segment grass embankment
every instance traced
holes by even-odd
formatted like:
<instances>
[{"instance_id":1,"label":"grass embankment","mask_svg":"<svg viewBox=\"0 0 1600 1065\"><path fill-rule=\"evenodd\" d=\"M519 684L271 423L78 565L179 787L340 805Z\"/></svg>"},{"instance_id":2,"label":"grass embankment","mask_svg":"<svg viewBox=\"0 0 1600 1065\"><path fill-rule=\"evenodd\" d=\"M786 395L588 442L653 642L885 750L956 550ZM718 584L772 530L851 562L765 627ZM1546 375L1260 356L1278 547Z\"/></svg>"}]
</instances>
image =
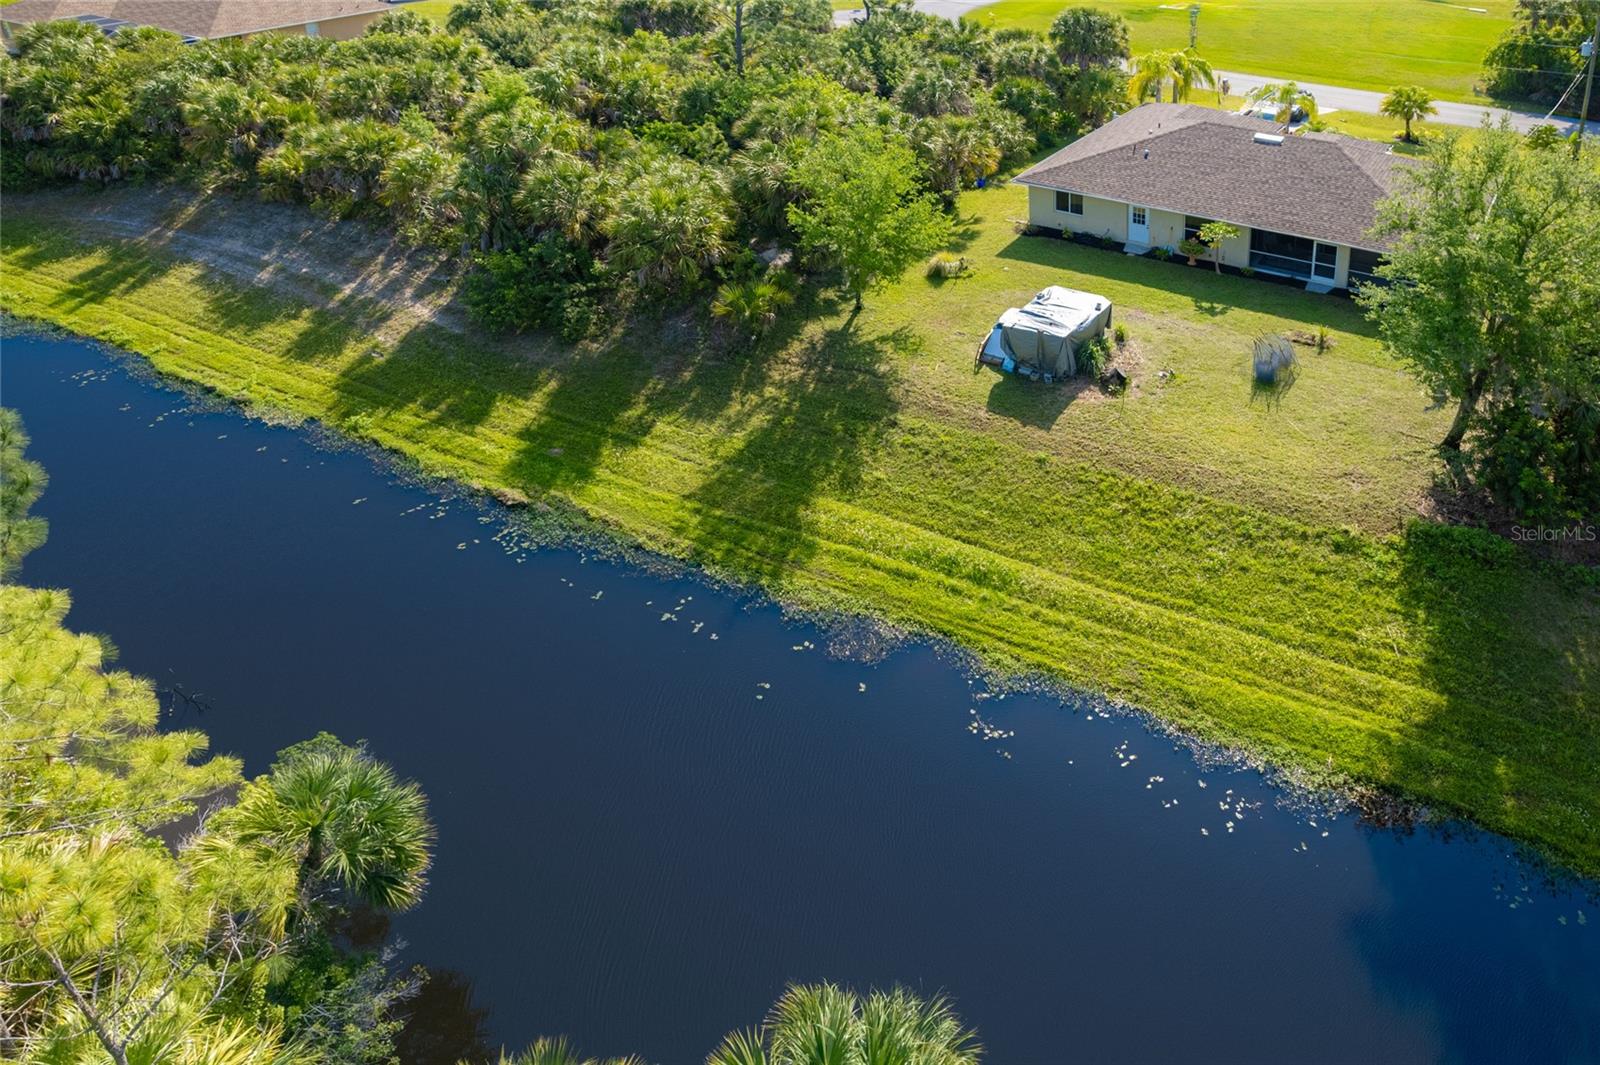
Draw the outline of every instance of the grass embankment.
<instances>
[{"instance_id":1,"label":"grass embankment","mask_svg":"<svg viewBox=\"0 0 1600 1065\"><path fill-rule=\"evenodd\" d=\"M1384 357L1348 301L1012 233L1021 189L971 195L965 242L975 275L937 285L912 275L852 319L828 302L792 316L758 352L693 351L692 331L672 321L572 353L531 339L499 343L421 320L412 308L337 289L373 265L354 228L339 230L324 279L275 289L279 260L264 248L254 288L149 243L112 241L87 196L12 198L4 232L3 306L146 354L159 370L233 396L310 415L410 456L433 473L565 499L645 546L700 562L801 604L861 610L951 638L996 662L1039 670L1140 705L1194 733L1249 747L1282 764L1337 774L1423 799L1539 845L1578 870L1600 874L1600 721L1600 595L1586 572L1535 565L1501 540L1401 521L1427 486L1427 449L1441 425L1406 377ZM973 372L970 351L997 311L1049 282L1089 288L1114 298L1134 340L1124 358L1138 385L1123 399ZM1305 356L1299 382L1281 397L1252 399L1244 364L1252 333L1324 324L1333 330L1331 352ZM241 228L289 251L315 245L285 228L283 211ZM202 225L206 214L274 210L246 204L203 207L185 225Z\"/></svg>"},{"instance_id":2,"label":"grass embankment","mask_svg":"<svg viewBox=\"0 0 1600 1065\"><path fill-rule=\"evenodd\" d=\"M1511 23L1512 0L1478 0L1460 4L1429 0L1236 0L1226 4L1200 4L1198 52L1219 69L1382 91L1407 84L1423 85L1437 98L1472 101L1485 55ZM1120 14L1129 22L1132 51L1184 48L1189 44L1188 3L1147 0L1095 0L1093 5ZM1017 26L1044 31L1067 3L1062 0L1001 0L965 16L995 28Z\"/></svg>"}]
</instances>

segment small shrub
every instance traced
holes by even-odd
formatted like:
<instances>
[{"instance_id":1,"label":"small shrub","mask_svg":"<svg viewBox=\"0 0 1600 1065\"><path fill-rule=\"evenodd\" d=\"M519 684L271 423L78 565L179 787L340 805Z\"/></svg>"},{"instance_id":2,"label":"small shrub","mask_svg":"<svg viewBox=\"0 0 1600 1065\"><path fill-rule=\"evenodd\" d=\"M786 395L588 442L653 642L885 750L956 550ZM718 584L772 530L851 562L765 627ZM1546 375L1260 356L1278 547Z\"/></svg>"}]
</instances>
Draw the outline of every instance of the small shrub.
<instances>
[{"instance_id":1,"label":"small shrub","mask_svg":"<svg viewBox=\"0 0 1600 1065\"><path fill-rule=\"evenodd\" d=\"M1093 378L1098 378L1110 360L1110 345L1103 333L1080 346L1076 354L1077 368L1080 374Z\"/></svg>"},{"instance_id":2,"label":"small shrub","mask_svg":"<svg viewBox=\"0 0 1600 1065\"><path fill-rule=\"evenodd\" d=\"M714 316L728 319L758 338L776 321L779 310L793 300L792 294L775 280L752 280L748 281L730 281L720 286L711 307Z\"/></svg>"},{"instance_id":3,"label":"small shrub","mask_svg":"<svg viewBox=\"0 0 1600 1065\"><path fill-rule=\"evenodd\" d=\"M1525 140L1526 146L1530 149L1537 151L1553 150L1562 146L1567 142L1567 138L1563 136L1557 127L1551 124L1541 124L1528 131Z\"/></svg>"},{"instance_id":4,"label":"small shrub","mask_svg":"<svg viewBox=\"0 0 1600 1065\"><path fill-rule=\"evenodd\" d=\"M1497 405L1482 419L1471 455L1475 480L1500 504L1522 519L1554 523L1583 520L1600 512L1600 405L1575 402L1536 412L1520 402Z\"/></svg>"},{"instance_id":5,"label":"small shrub","mask_svg":"<svg viewBox=\"0 0 1600 1065\"><path fill-rule=\"evenodd\" d=\"M932 256L926 267L926 277L937 280L953 278L964 274L968 266L968 259L947 251L941 251Z\"/></svg>"},{"instance_id":6,"label":"small shrub","mask_svg":"<svg viewBox=\"0 0 1600 1065\"><path fill-rule=\"evenodd\" d=\"M1119 349L1125 347L1128 336L1126 326L1121 323L1117 323L1114 328L1113 333L1115 344Z\"/></svg>"},{"instance_id":7,"label":"small shrub","mask_svg":"<svg viewBox=\"0 0 1600 1065\"><path fill-rule=\"evenodd\" d=\"M1253 277L1256 272L1252 267L1247 265L1240 268L1240 275L1248 278Z\"/></svg>"},{"instance_id":8,"label":"small shrub","mask_svg":"<svg viewBox=\"0 0 1600 1065\"><path fill-rule=\"evenodd\" d=\"M1170 259L1172 255L1172 251L1164 246L1159 246L1153 249L1153 254L1155 258L1161 261L1166 261Z\"/></svg>"},{"instance_id":9,"label":"small shrub","mask_svg":"<svg viewBox=\"0 0 1600 1065\"><path fill-rule=\"evenodd\" d=\"M1315 345L1316 350L1319 354L1324 353L1330 345L1329 331L1325 325L1319 325L1316 332L1315 341Z\"/></svg>"},{"instance_id":10,"label":"small shrub","mask_svg":"<svg viewBox=\"0 0 1600 1065\"><path fill-rule=\"evenodd\" d=\"M563 339L574 343L585 339L594 334L599 323L605 319L602 313L602 301L594 295L586 292L572 292L563 303L560 310L559 333Z\"/></svg>"},{"instance_id":11,"label":"small shrub","mask_svg":"<svg viewBox=\"0 0 1600 1065\"><path fill-rule=\"evenodd\" d=\"M1286 386L1292 379L1297 362L1292 343L1286 337L1276 334L1267 334L1256 338L1253 347L1253 374L1256 384L1264 387Z\"/></svg>"},{"instance_id":12,"label":"small shrub","mask_svg":"<svg viewBox=\"0 0 1600 1065\"><path fill-rule=\"evenodd\" d=\"M555 237L542 239L523 249L484 253L474 258L475 267L465 283L465 300L470 316L478 323L498 332L520 332L529 328L558 328L565 336L568 331L568 303L588 301L596 288L594 262L587 250Z\"/></svg>"}]
</instances>

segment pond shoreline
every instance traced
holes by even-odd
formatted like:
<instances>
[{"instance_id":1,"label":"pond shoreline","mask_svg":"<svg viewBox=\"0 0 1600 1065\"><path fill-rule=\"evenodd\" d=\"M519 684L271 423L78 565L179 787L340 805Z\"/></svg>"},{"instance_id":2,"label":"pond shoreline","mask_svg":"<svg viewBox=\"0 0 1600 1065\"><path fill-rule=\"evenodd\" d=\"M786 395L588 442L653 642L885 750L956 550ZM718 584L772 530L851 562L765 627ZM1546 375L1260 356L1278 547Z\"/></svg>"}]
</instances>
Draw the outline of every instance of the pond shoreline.
<instances>
[{"instance_id":1,"label":"pond shoreline","mask_svg":"<svg viewBox=\"0 0 1600 1065\"><path fill-rule=\"evenodd\" d=\"M1346 1060L1378 1050L1397 1061L1572 1059L1594 1014L1593 894L1543 883L1506 840L1450 824L1376 831L1348 815L1284 808L1292 799L1250 769L1209 765L1138 718L1075 699L988 688L959 654L910 639L872 661L828 655L829 632L675 564L651 573L584 547L526 544L503 523L507 510L307 424L272 427L230 403L173 386L139 359L78 341L8 338L7 386L53 476L43 503L53 530L23 580L74 589L73 627L111 633L129 670L206 693L205 730L257 772L275 749L320 728L361 739L425 787L441 827L430 897L393 927L419 959L495 1018L488 1044L565 1031L586 1049L687 1061L797 977L948 991L1000 1061L1046 1060L1064 1044L1105 1061L1171 1058L1181 1034L1204 1022L1208 1047L1231 1060ZM1475 979L1485 964L1524 990L1507 1004L1496 980ZM463 1016L448 1009L428 1022L444 1030ZM206 498L205 521L180 517ZM843 847L848 866L822 859Z\"/></svg>"},{"instance_id":2,"label":"pond shoreline","mask_svg":"<svg viewBox=\"0 0 1600 1065\"><path fill-rule=\"evenodd\" d=\"M1524 868L1550 891L1581 891L1600 904L1600 878L1584 877L1523 842L1399 796L1350 783L1314 782L1247 749L1220 744L1187 732L1139 706L1075 688L1043 672L1007 672L992 666L971 650L933 632L898 627L869 614L819 610L787 603L760 587L651 550L569 508L509 503L490 490L426 472L404 454L374 443L351 438L310 417L234 399L199 384L161 373L144 356L41 320L27 320L0 309L0 340L13 335L76 341L94 346L138 379L183 395L195 411L230 412L260 423L293 429L319 450L361 455L385 476L493 514L534 548L566 548L672 580L688 579L739 599L749 609L776 607L789 622L816 628L826 635L825 654L845 660L872 664L898 649L918 643L995 693L1039 696L1125 720L1184 749L1199 768L1255 771L1279 797L1276 805L1299 816L1354 816L1374 829L1405 834L1420 830L1448 839L1479 832L1501 839Z\"/></svg>"},{"instance_id":3,"label":"pond shoreline","mask_svg":"<svg viewBox=\"0 0 1600 1065\"><path fill-rule=\"evenodd\" d=\"M1428 722L1467 695L1431 688L1433 663L1419 663L1396 647L1394 656L1361 636L1360 623L1333 612L1328 619L1349 631L1301 629L1249 616L1267 604L1244 597L1227 609L1246 611L1238 616L1192 616L1189 607L1146 588L1142 594L1078 566L1061 573L917 523L890 508L868 514L849 493L830 495L802 472L807 498L797 502L782 494L789 486L760 484L760 465L713 474L699 489L663 486L645 466L626 485L601 461L609 448L637 445L633 429L601 424L593 441L565 420L541 416L552 428L529 441L530 430L495 429L492 446L503 449L507 432L520 451L507 467L500 452L480 453L489 444L486 431L454 429L438 413L470 401L476 419L483 399L447 389L429 400L435 411L397 410L401 396L382 394L332 402L335 419L322 421L326 431L366 438L433 473L493 492L529 489L554 510L596 516L562 524L583 526L668 556L685 556L703 571L743 586L764 585L789 609L824 616L876 616L897 628L931 635L967 649L995 673L1031 677L1047 666L1063 691L1106 686L1108 701L1141 708L1182 735L1211 739L1249 759L1280 767L1286 779L1313 789L1333 785L1359 795L1412 796L1416 806L1438 811L1438 816L1478 819L1489 829L1522 839L1566 867L1585 873L1587 838L1565 837L1521 823L1530 813L1553 816L1575 801L1555 795L1521 806L1484 805L1487 796L1449 798L1453 787L1470 785L1481 764L1471 724L1441 717L1439 734L1414 738L1395 723L1420 714ZM156 371L199 383L264 410L283 407L315 419L324 400L296 390L319 387L300 380L323 356L273 356L267 348L220 353L221 336L190 324L163 343L143 324L138 336L85 319L69 282L54 298L79 309L52 314L49 299L8 292L7 305L152 356ZM1393 544L1284 524L1280 550L1314 552L1290 566L1344 565L1355 579L1369 554L1377 566L1396 566ZM164 285L163 274L183 268L151 251L125 245L118 254L119 268L147 278L140 285ZM958 448L969 442L935 427L897 423L892 429L910 461L918 447ZM687 444L675 438L634 452L692 481L703 473L679 449ZM595 403L612 403L598 382L557 375L552 396L568 395L580 417ZM854 388L858 377L841 367L838 381L826 376L809 385L821 405L845 402L831 393ZM342 372L349 379L402 372L383 368L400 356L356 356ZM1265 517L1219 510L1217 518L1243 527L1248 541L1276 535ZM93 308L97 315L133 322L148 311L112 294ZM1393 732L1407 749L1375 759L1367 729L1376 725ZM270 317L268 329L306 313L273 297L251 314ZM487 368L496 356L468 350L442 349L426 357L445 366L469 357ZM1497 709L1487 717L1496 725L1526 726L1511 713L1517 694L1496 692ZM1300 728L1320 746L1343 751L1330 772L1304 748ZM928 499L906 500L919 506L960 505L960 491L940 486ZM1560 770L1538 761L1525 769L1546 774L1558 793L1571 790ZM208 280L210 299L243 300L224 280ZM1063 492L1053 470L1038 462L1041 491ZM810 443L773 438L774 462ZM1439 777L1430 760L1457 759L1459 780ZM1572 592L1566 606L1578 618L1592 593ZM340 308L352 322L372 318L374 307ZM757 436L784 433L782 418L755 426ZM1268 644L1281 648L1292 645L1281 664L1262 657ZM58 282L38 272L28 284L49 292ZM1086 485L1112 496L1125 488L1091 480ZM479 388L474 376L488 369L461 374L461 389ZM200 328L211 348L195 349L191 328ZM1358 755L1387 768L1382 774L1351 759ZM1174 499L1169 505L1178 513L1201 504ZM319 334L346 323L341 319L309 329ZM995 473L1016 466L995 454ZM1581 800L1562 816L1583 818ZM1374 659L1370 662L1348 660L1347 650ZM1439 790L1438 795L1418 792L1420 782ZM715 505L706 502L707 484L716 490ZM1419 675L1392 675L1402 664ZM1545 625L1560 628L1562 621L1552 614ZM259 344L283 343L264 333ZM1214 614L1218 604L1206 600L1204 610ZM1076 628L1086 635L1062 642ZM1567 578L1551 570L1556 586ZM1316 591L1332 596L1338 585ZM1430 648L1450 656L1450 646ZM838 416L855 417L847 405ZM828 476L856 477L854 470ZM1554 719L1556 731L1572 730Z\"/></svg>"}]
</instances>

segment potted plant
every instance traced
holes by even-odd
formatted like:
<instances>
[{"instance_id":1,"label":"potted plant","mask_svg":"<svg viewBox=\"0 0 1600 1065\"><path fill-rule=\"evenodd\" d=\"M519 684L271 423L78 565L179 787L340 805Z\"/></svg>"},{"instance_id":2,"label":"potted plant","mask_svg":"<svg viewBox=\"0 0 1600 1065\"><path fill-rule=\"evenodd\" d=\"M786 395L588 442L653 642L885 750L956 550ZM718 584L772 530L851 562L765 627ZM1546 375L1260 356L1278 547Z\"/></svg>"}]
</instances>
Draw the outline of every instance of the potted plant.
<instances>
[{"instance_id":1,"label":"potted plant","mask_svg":"<svg viewBox=\"0 0 1600 1065\"><path fill-rule=\"evenodd\" d=\"M1179 243L1179 251L1187 257L1187 266L1195 266L1198 258L1208 252L1208 246L1202 241L1196 238L1187 238Z\"/></svg>"}]
</instances>

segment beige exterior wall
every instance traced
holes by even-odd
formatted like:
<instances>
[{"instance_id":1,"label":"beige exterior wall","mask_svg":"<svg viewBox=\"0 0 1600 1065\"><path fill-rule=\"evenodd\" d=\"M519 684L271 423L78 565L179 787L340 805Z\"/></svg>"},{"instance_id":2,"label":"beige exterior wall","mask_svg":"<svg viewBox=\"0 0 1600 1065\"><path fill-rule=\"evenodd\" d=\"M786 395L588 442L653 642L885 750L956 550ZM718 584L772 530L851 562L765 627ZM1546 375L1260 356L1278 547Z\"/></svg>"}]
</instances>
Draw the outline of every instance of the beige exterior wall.
<instances>
[{"instance_id":1,"label":"beige exterior wall","mask_svg":"<svg viewBox=\"0 0 1600 1065\"><path fill-rule=\"evenodd\" d=\"M1081 232L1119 241L1127 241L1127 205L1087 196L1083 197L1084 214L1080 215L1057 211L1055 207L1055 190L1029 186L1029 220L1034 225L1076 233Z\"/></svg>"},{"instance_id":2,"label":"beige exterior wall","mask_svg":"<svg viewBox=\"0 0 1600 1065\"><path fill-rule=\"evenodd\" d=\"M1084 196L1084 215L1073 215L1055 210L1055 190L1029 186L1029 222L1040 227L1087 233L1120 241L1127 240L1128 204L1116 201ZM1151 247L1167 247L1177 254L1177 246L1182 241L1186 214L1148 207L1147 216ZM1250 265L1250 227L1236 225L1240 235L1223 243L1221 261L1225 265L1241 269ZM1331 283L1337 288L1347 287L1350 256L1350 247L1335 244L1337 250L1336 271Z\"/></svg>"},{"instance_id":3,"label":"beige exterior wall","mask_svg":"<svg viewBox=\"0 0 1600 1065\"><path fill-rule=\"evenodd\" d=\"M281 33L295 35L308 35L308 26L315 25L317 36L337 41L349 40L359 36L375 21L387 12L379 11L344 16L337 18L322 20L315 23L286 27L266 32ZM403 10L397 6L396 10Z\"/></svg>"},{"instance_id":4,"label":"beige exterior wall","mask_svg":"<svg viewBox=\"0 0 1600 1065\"><path fill-rule=\"evenodd\" d=\"M1337 248L1336 275L1333 283L1335 287L1340 288L1348 287L1348 273L1350 258L1350 248L1340 244Z\"/></svg>"}]
</instances>

